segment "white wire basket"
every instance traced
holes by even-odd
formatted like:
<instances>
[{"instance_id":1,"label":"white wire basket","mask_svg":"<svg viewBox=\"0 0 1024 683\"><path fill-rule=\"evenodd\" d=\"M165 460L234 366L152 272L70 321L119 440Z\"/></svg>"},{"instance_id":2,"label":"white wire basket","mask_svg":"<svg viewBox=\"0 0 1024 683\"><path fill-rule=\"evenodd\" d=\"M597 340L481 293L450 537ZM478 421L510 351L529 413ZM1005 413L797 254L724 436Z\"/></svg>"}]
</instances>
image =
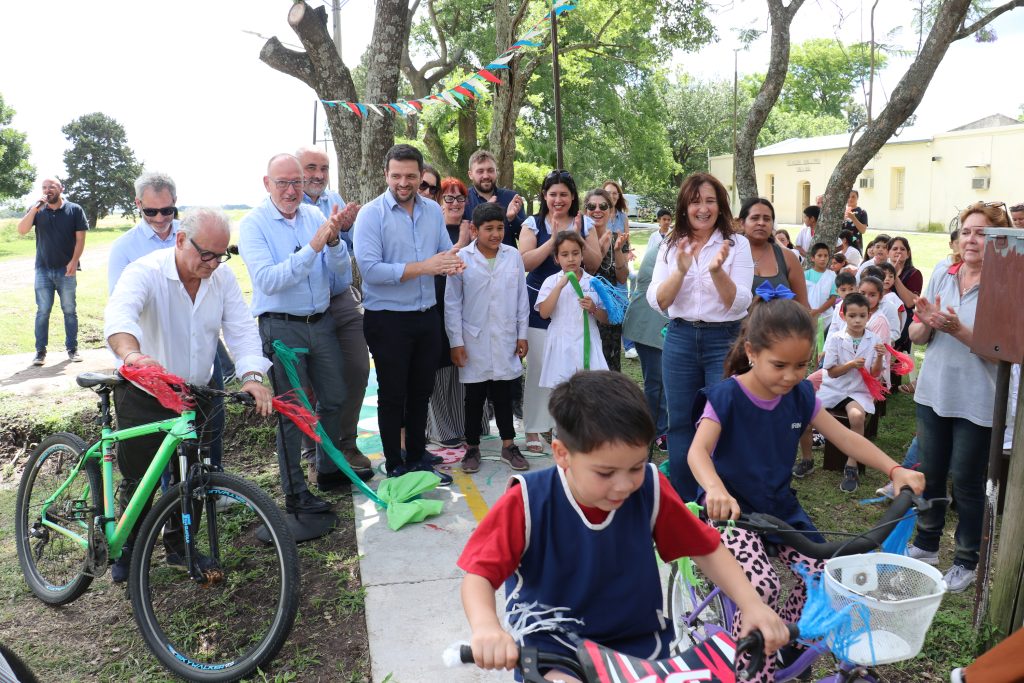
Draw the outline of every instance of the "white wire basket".
<instances>
[{"instance_id":1,"label":"white wire basket","mask_svg":"<svg viewBox=\"0 0 1024 683\"><path fill-rule=\"evenodd\" d=\"M837 612L852 603L866 607L852 611L854 631L860 630L867 620L867 632L860 635L846 648L845 659L859 665L879 665L912 658L920 652L928 629L941 602L945 589L942 576L935 568L910 557L885 553L871 553L834 558L825 562L824 587L832 606Z\"/></svg>"}]
</instances>

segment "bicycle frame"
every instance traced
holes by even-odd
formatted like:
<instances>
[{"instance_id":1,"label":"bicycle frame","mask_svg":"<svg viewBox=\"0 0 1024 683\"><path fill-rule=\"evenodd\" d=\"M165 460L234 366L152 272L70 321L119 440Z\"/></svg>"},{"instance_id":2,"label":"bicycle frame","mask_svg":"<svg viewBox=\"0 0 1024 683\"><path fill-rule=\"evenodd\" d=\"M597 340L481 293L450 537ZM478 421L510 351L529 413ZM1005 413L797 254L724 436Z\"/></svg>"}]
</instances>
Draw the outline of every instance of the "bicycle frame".
<instances>
[{"instance_id":1,"label":"bicycle frame","mask_svg":"<svg viewBox=\"0 0 1024 683\"><path fill-rule=\"evenodd\" d=\"M138 521L145 503L157 486L173 455L183 441L197 439L195 424L196 411L185 411L178 417L119 430L111 429L109 405L109 393L100 393L100 404L104 422L100 439L89 447L80 458L64 483L41 505L41 521L43 525L73 540L83 548L89 548L90 539L48 519L46 513L51 504L67 489L89 459L100 459L103 490L103 505L102 530L107 541L109 557L113 560L119 558L127 538ZM113 444L161 432L167 434L118 521L115 520ZM185 454L180 454L181 464L183 473L188 462Z\"/></svg>"}]
</instances>

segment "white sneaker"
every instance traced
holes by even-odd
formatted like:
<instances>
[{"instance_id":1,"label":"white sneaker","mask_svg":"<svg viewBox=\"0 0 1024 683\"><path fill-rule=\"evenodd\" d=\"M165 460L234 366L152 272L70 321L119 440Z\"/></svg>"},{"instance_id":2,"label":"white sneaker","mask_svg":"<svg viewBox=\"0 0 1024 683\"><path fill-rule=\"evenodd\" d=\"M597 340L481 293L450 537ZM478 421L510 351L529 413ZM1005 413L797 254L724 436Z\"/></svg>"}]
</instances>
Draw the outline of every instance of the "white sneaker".
<instances>
[{"instance_id":1,"label":"white sneaker","mask_svg":"<svg viewBox=\"0 0 1024 683\"><path fill-rule=\"evenodd\" d=\"M624 357L628 359L638 359L638 353L634 347L625 351Z\"/></svg>"},{"instance_id":2,"label":"white sneaker","mask_svg":"<svg viewBox=\"0 0 1024 683\"><path fill-rule=\"evenodd\" d=\"M895 498L894 487L893 483L889 482L884 486L876 490L876 494L882 497L887 498L891 500Z\"/></svg>"},{"instance_id":3,"label":"white sneaker","mask_svg":"<svg viewBox=\"0 0 1024 683\"><path fill-rule=\"evenodd\" d=\"M909 557L923 562L926 564L933 566L937 566L939 562L937 551L926 551L912 544L908 546L907 555Z\"/></svg>"},{"instance_id":4,"label":"white sneaker","mask_svg":"<svg viewBox=\"0 0 1024 683\"><path fill-rule=\"evenodd\" d=\"M952 670L950 676L950 683L965 683L965 679L963 674L964 670L963 668L957 668Z\"/></svg>"},{"instance_id":5,"label":"white sneaker","mask_svg":"<svg viewBox=\"0 0 1024 683\"><path fill-rule=\"evenodd\" d=\"M954 564L947 572L943 578L947 591L955 593L961 592L968 588L974 582L976 573L974 569L968 569L960 565Z\"/></svg>"}]
</instances>

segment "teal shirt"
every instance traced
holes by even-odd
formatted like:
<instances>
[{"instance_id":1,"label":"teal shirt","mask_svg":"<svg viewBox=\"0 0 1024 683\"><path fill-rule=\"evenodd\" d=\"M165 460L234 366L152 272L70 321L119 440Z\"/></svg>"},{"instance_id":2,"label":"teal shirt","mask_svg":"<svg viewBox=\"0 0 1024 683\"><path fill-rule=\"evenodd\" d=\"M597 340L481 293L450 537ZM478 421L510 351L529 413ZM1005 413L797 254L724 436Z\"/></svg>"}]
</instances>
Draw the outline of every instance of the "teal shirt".
<instances>
[{"instance_id":1,"label":"teal shirt","mask_svg":"<svg viewBox=\"0 0 1024 683\"><path fill-rule=\"evenodd\" d=\"M623 320L623 336L635 342L659 349L663 349L664 339L661 331L670 320L660 312L653 309L647 301L646 295L651 282L654 268L660 245L660 241L658 245L650 244L638 270L636 284Z\"/></svg>"}]
</instances>

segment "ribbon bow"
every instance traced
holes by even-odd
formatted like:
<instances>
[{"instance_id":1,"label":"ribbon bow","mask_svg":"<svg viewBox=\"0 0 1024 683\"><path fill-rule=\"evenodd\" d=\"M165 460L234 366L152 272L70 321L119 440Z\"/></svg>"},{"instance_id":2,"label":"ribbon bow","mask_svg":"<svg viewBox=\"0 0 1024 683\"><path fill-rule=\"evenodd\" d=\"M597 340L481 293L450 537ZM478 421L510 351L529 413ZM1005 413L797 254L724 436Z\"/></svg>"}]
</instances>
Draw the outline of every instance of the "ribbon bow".
<instances>
[{"instance_id":1,"label":"ribbon bow","mask_svg":"<svg viewBox=\"0 0 1024 683\"><path fill-rule=\"evenodd\" d=\"M779 284L773 288L770 282L765 281L755 289L754 293L765 301L769 301L773 299L791 299L795 297L795 293L783 284Z\"/></svg>"}]
</instances>

